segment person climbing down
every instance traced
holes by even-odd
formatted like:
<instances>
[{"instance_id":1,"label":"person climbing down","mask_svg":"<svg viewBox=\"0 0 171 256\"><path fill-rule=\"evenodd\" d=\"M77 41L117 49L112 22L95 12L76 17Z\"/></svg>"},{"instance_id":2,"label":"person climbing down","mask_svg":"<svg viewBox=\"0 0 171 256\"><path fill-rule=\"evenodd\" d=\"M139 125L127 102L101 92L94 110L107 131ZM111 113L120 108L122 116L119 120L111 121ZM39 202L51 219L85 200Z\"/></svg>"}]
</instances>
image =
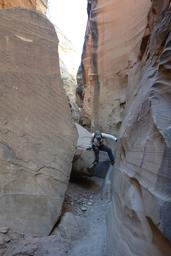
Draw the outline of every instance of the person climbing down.
<instances>
[{"instance_id":1,"label":"person climbing down","mask_svg":"<svg viewBox=\"0 0 171 256\"><path fill-rule=\"evenodd\" d=\"M112 165L114 165L115 161L115 159L111 149L106 145L104 143L104 139L111 139L115 141L116 143L117 139L115 136L109 134L103 133L101 133L98 129L96 132L92 134L91 147L87 148L87 150L91 150L92 149L94 151L95 159L93 163L94 167L99 161L99 151L103 151L108 153L109 158Z\"/></svg>"}]
</instances>

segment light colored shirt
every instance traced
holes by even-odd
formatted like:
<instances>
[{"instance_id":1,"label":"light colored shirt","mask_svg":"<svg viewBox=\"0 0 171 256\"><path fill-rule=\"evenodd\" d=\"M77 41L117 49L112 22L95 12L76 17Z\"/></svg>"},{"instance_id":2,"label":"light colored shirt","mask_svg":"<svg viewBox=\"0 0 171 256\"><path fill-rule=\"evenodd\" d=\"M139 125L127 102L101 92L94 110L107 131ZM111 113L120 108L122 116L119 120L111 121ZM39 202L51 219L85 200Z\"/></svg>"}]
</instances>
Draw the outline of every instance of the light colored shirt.
<instances>
[{"instance_id":1,"label":"light colored shirt","mask_svg":"<svg viewBox=\"0 0 171 256\"><path fill-rule=\"evenodd\" d=\"M92 134L92 139L91 140L92 144L99 147L100 145L104 144L104 140L103 139L111 139L116 142L117 140L118 139L114 136L110 134L105 133L101 133L102 137L102 138L100 141L94 137L95 133Z\"/></svg>"},{"instance_id":2,"label":"light colored shirt","mask_svg":"<svg viewBox=\"0 0 171 256\"><path fill-rule=\"evenodd\" d=\"M94 132L93 134L91 133L90 132L80 125L79 124L75 123L77 129L78 135L77 145L77 149L84 150L91 147L92 145L92 140L94 136ZM102 133L102 137L105 139L112 139L114 141L118 140L117 139L116 137L110 134Z\"/></svg>"},{"instance_id":3,"label":"light colored shirt","mask_svg":"<svg viewBox=\"0 0 171 256\"><path fill-rule=\"evenodd\" d=\"M109 139L113 139L111 140L117 141L117 138L113 135L105 133L100 133L102 134L102 138ZM92 133L92 138L93 138L95 133Z\"/></svg>"}]
</instances>

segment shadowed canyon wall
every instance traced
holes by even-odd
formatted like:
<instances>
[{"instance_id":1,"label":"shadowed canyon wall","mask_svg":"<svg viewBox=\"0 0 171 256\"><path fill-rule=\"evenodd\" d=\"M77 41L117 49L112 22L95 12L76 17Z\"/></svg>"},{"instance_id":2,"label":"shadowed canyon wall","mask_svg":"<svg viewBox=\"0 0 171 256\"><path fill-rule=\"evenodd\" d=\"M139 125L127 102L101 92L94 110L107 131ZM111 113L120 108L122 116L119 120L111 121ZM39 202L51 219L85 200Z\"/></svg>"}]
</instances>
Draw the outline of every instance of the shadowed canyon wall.
<instances>
[{"instance_id":1,"label":"shadowed canyon wall","mask_svg":"<svg viewBox=\"0 0 171 256\"><path fill-rule=\"evenodd\" d=\"M33 10L18 8L0 9L0 111L0 227L8 227L23 233L30 233L40 235L47 235L52 229L60 215L65 192L67 188L75 148L76 132L71 119L71 114L62 84L59 67L58 50L58 41L54 26L49 22L45 16L40 13ZM19 2L30 4L36 1L16 1L17 7ZM16 2L14 1L4 1L7 7Z\"/></svg>"},{"instance_id":2,"label":"shadowed canyon wall","mask_svg":"<svg viewBox=\"0 0 171 256\"><path fill-rule=\"evenodd\" d=\"M171 165L171 71L171 16L170 1L122 1L112 0L107 2L102 0L97 1L93 0L88 8L89 19L86 32L81 64L77 76L78 82L77 99L82 109L82 116L81 123L92 128L97 127L112 133L118 133L119 138L115 168L112 179L112 198L111 209L107 219L108 227L107 247L108 251L107 255L116 256L171 256L171 177L170 171Z\"/></svg>"}]
</instances>

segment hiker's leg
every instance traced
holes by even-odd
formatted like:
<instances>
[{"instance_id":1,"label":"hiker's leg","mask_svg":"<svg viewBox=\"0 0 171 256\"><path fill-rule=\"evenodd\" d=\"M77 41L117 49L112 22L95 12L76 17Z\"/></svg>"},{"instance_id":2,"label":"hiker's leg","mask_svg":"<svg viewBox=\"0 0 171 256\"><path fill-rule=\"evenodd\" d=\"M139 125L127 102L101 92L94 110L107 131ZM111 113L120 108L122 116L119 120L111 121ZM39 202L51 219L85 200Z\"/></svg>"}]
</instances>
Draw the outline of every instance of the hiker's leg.
<instances>
[{"instance_id":1,"label":"hiker's leg","mask_svg":"<svg viewBox=\"0 0 171 256\"><path fill-rule=\"evenodd\" d=\"M100 148L101 151L107 152L108 155L111 162L114 162L115 160L114 156L111 149L107 146L105 145L101 145Z\"/></svg>"},{"instance_id":2,"label":"hiker's leg","mask_svg":"<svg viewBox=\"0 0 171 256\"><path fill-rule=\"evenodd\" d=\"M99 162L99 148L93 145L92 148L94 152L95 160L95 162Z\"/></svg>"}]
</instances>

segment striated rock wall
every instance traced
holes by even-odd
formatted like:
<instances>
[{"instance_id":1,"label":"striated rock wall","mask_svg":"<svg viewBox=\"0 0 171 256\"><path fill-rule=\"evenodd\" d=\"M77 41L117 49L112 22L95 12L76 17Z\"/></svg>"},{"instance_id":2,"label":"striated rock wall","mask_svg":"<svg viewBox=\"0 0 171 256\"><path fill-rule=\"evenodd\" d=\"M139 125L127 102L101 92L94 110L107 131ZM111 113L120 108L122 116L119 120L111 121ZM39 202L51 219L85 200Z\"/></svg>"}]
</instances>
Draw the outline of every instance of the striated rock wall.
<instances>
[{"instance_id":1,"label":"striated rock wall","mask_svg":"<svg viewBox=\"0 0 171 256\"><path fill-rule=\"evenodd\" d=\"M171 207L170 203L171 193L171 176L170 172L171 146L171 78L170 74L171 68L170 62L171 34L171 16L170 1L157 0L153 1L122 1L112 0L107 2L102 0L94 1L89 6L89 16L81 65L78 72L78 85L77 94L82 110L82 124L92 128L97 127L112 133L118 132L120 138L117 151L115 168L112 179L112 196L111 209L108 215L107 255L114 256L171 256Z\"/></svg>"},{"instance_id":2,"label":"striated rock wall","mask_svg":"<svg viewBox=\"0 0 171 256\"><path fill-rule=\"evenodd\" d=\"M171 28L171 11L169 8L169 2L154 1L148 17L148 24L145 35L142 41L141 50L140 54L141 58L128 73L127 105L124 118L120 132L120 139L117 156L117 164L113 176L113 189L111 211L108 217L108 232L109 236L108 245L108 254L116 256L132 255L141 256L149 255L162 256L167 256L171 255L171 207L170 203L171 191L170 158L171 160L171 97L170 54L171 36L170 32Z\"/></svg>"},{"instance_id":3,"label":"striated rock wall","mask_svg":"<svg viewBox=\"0 0 171 256\"><path fill-rule=\"evenodd\" d=\"M17 8L0 10L0 110L0 226L7 226L19 232L41 235L49 234L60 214L67 185L69 179L73 155L74 155L76 134L71 118L71 114L62 85L59 67L58 52L58 40L53 25L42 15L32 10Z\"/></svg>"},{"instance_id":4,"label":"striated rock wall","mask_svg":"<svg viewBox=\"0 0 171 256\"><path fill-rule=\"evenodd\" d=\"M126 90L128 82L128 71L137 61L141 42L147 23L147 17L151 4L151 0L140 1L124 0L121 5L120 0L115 0L108 2L102 0L97 1L92 1L90 14L85 37L84 52L83 50L82 61L77 77L78 77L78 86L77 92L83 84L82 97L82 121L83 125L102 128L103 130L117 132L121 125L126 102Z\"/></svg>"},{"instance_id":5,"label":"striated rock wall","mask_svg":"<svg viewBox=\"0 0 171 256\"><path fill-rule=\"evenodd\" d=\"M47 4L48 0L0 0L0 9L15 7L19 7L24 8L33 9L41 12L45 14L47 9Z\"/></svg>"}]
</instances>

